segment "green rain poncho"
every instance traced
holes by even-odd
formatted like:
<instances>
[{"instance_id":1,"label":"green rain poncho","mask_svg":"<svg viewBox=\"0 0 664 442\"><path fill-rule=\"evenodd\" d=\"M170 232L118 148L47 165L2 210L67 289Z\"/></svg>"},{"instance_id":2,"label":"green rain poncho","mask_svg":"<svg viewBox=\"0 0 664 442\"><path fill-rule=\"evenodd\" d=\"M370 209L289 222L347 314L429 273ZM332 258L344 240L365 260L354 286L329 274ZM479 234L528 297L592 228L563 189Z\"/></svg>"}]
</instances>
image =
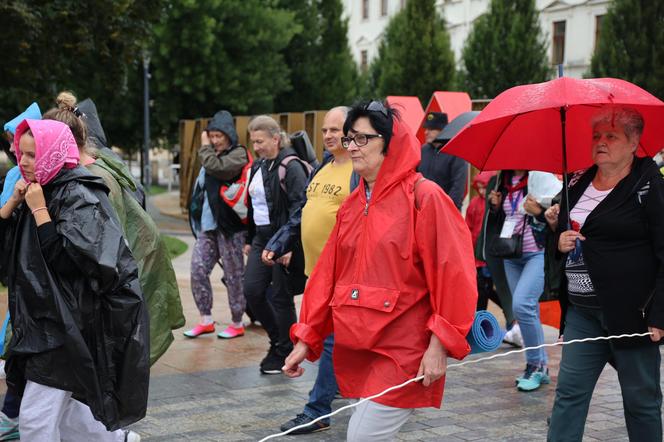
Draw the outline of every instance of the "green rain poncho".
<instances>
[{"instance_id":1,"label":"green rain poncho","mask_svg":"<svg viewBox=\"0 0 664 442\"><path fill-rule=\"evenodd\" d=\"M110 190L109 198L117 214L127 242L138 265L139 279L148 309L150 321L150 363L153 364L168 348L173 340L172 330L182 327L185 322L175 274L167 248L154 221L150 216L130 194L136 189L125 165L102 151L96 150L91 153L97 160L86 167L92 174L101 177Z\"/></svg>"}]
</instances>

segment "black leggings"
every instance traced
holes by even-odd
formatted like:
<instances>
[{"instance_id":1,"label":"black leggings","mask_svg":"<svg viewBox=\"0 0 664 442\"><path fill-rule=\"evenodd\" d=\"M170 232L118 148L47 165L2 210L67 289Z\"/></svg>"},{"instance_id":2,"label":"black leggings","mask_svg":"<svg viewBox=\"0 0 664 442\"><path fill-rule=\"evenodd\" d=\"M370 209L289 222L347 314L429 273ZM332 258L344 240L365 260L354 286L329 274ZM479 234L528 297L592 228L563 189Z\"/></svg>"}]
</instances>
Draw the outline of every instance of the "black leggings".
<instances>
[{"instance_id":1,"label":"black leggings","mask_svg":"<svg viewBox=\"0 0 664 442\"><path fill-rule=\"evenodd\" d=\"M477 281L478 293L477 306L476 310L486 310L489 299L495 303L500 307L502 307L500 299L494 287L494 284L492 278L484 275L481 267L477 267Z\"/></svg>"},{"instance_id":2,"label":"black leggings","mask_svg":"<svg viewBox=\"0 0 664 442\"><path fill-rule=\"evenodd\" d=\"M247 302L254 315L261 323L268 335L272 346L278 346L282 353L290 352L292 345L289 335L290 328L297 320L293 294L288 287L287 273L283 265L266 266L261 260L261 255L273 232L270 227L258 227L252 243L246 266L244 278L244 291ZM266 295L266 289L272 285L272 295L269 301Z\"/></svg>"}]
</instances>

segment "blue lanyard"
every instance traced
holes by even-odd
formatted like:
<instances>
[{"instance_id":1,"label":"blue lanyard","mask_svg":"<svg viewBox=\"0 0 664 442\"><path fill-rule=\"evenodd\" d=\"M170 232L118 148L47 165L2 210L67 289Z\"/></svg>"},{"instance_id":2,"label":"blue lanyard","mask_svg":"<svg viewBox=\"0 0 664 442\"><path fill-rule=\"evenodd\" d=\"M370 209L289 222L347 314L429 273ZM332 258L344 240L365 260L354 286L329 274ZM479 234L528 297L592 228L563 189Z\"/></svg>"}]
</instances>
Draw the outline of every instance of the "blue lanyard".
<instances>
[{"instance_id":1,"label":"blue lanyard","mask_svg":"<svg viewBox=\"0 0 664 442\"><path fill-rule=\"evenodd\" d=\"M522 190L518 190L519 193L516 199L514 200L512 196L512 193L509 193L508 196L512 211L511 212L510 216L513 216L515 212L519 202L522 196L523 191Z\"/></svg>"}]
</instances>

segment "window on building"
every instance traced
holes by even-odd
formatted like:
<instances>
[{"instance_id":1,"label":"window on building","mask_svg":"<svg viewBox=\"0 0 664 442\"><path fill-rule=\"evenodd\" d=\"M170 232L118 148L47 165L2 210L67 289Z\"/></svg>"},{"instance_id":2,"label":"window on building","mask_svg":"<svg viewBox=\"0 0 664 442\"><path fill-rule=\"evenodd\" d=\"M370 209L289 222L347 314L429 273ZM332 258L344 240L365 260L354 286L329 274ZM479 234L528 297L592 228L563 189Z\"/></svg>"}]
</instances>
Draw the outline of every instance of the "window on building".
<instances>
[{"instance_id":1,"label":"window on building","mask_svg":"<svg viewBox=\"0 0 664 442\"><path fill-rule=\"evenodd\" d=\"M366 20L367 19L369 18L369 0L362 0L362 18Z\"/></svg>"},{"instance_id":2,"label":"window on building","mask_svg":"<svg viewBox=\"0 0 664 442\"><path fill-rule=\"evenodd\" d=\"M603 20L605 16L604 15L600 15L595 17L595 37L594 48L597 49L600 39L603 21Z\"/></svg>"},{"instance_id":3,"label":"window on building","mask_svg":"<svg viewBox=\"0 0 664 442\"><path fill-rule=\"evenodd\" d=\"M381 16L383 16L383 17L388 15L388 0L381 0Z\"/></svg>"},{"instance_id":4,"label":"window on building","mask_svg":"<svg viewBox=\"0 0 664 442\"><path fill-rule=\"evenodd\" d=\"M400 7L402 10L405 6L406 2L406 0L400 0Z\"/></svg>"},{"instance_id":5,"label":"window on building","mask_svg":"<svg viewBox=\"0 0 664 442\"><path fill-rule=\"evenodd\" d=\"M360 67L363 72L367 71L368 65L368 51L366 50L362 50L360 54L361 55L360 60Z\"/></svg>"},{"instance_id":6,"label":"window on building","mask_svg":"<svg viewBox=\"0 0 664 442\"><path fill-rule=\"evenodd\" d=\"M553 27L552 64L556 65L564 63L565 47L565 40L566 22L564 21L553 22Z\"/></svg>"}]
</instances>

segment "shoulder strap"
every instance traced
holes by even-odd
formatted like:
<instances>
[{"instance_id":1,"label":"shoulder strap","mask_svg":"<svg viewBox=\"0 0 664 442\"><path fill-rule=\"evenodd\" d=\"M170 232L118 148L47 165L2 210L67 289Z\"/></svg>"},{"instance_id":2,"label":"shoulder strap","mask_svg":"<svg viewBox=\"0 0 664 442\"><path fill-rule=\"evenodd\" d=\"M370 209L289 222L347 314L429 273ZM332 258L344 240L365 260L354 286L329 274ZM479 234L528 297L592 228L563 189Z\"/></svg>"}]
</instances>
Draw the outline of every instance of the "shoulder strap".
<instances>
[{"instance_id":1,"label":"shoulder strap","mask_svg":"<svg viewBox=\"0 0 664 442\"><path fill-rule=\"evenodd\" d=\"M279 181L281 189L285 192L287 191L285 183L286 174L288 165L291 161L295 160L299 162L303 168L308 178L310 176L313 168L307 163L296 155L289 155L282 159L278 167L278 173Z\"/></svg>"}]
</instances>

